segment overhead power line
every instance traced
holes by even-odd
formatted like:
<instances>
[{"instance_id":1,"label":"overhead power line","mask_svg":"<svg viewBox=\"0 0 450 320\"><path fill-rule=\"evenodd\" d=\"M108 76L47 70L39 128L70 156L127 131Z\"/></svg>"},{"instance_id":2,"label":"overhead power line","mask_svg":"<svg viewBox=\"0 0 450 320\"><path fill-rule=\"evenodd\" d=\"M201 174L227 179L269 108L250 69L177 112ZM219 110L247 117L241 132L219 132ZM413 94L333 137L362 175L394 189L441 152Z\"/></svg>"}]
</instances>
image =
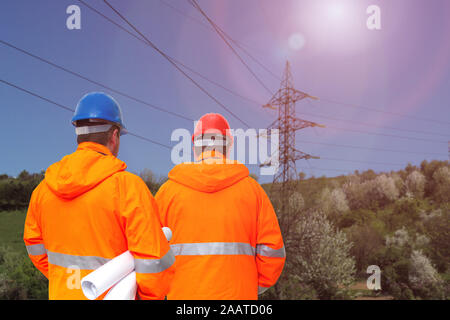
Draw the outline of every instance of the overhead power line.
<instances>
[{"instance_id":1,"label":"overhead power line","mask_svg":"<svg viewBox=\"0 0 450 320\"><path fill-rule=\"evenodd\" d=\"M371 164L382 165L388 165L401 166L405 166L405 164L396 163L384 162L373 161L359 160L355 160L345 159L335 158L325 157L321 156L320 159L322 159L336 161L352 162L359 163Z\"/></svg>"},{"instance_id":2,"label":"overhead power line","mask_svg":"<svg viewBox=\"0 0 450 320\"><path fill-rule=\"evenodd\" d=\"M335 147L349 148L358 149L363 149L370 150L387 152L404 153L412 154L427 155L447 156L447 154L436 153L424 152L419 152L409 151L389 149L380 148L368 147L356 146L350 145L346 145L331 143L316 142L314 141L299 140L297 139L298 142L314 144L330 146Z\"/></svg>"},{"instance_id":3,"label":"overhead power line","mask_svg":"<svg viewBox=\"0 0 450 320\"><path fill-rule=\"evenodd\" d=\"M222 89L235 96L254 104L259 106L262 104L257 101L251 98L244 96L241 94L224 86L216 81L212 80L194 69L183 63L179 60L173 57L169 56L172 60L180 65L187 70L195 74L206 81ZM95 13L101 17L121 30L125 32L137 40L149 47L151 47L147 42L133 33L116 22L99 11L82 0L77 0L82 4Z\"/></svg>"},{"instance_id":4,"label":"overhead power line","mask_svg":"<svg viewBox=\"0 0 450 320\"><path fill-rule=\"evenodd\" d=\"M190 76L170 57L166 54L154 44L141 32L126 18L106 0L104 0L105 4L106 4L125 22L137 33L156 51L167 60L171 64L182 74L187 78L198 88L222 108L230 114L237 120L246 126L247 128L250 127L246 122L239 117L227 107L211 94L205 89L196 81Z\"/></svg>"},{"instance_id":5,"label":"overhead power line","mask_svg":"<svg viewBox=\"0 0 450 320\"><path fill-rule=\"evenodd\" d=\"M224 31L213 21L211 19L200 6L197 2L196 0L188 0L194 8L196 8L206 19L209 22L216 32L230 49L252 75L261 85L269 94L273 95L272 91L267 87L264 83L254 72L234 48L228 41Z\"/></svg>"},{"instance_id":6,"label":"overhead power line","mask_svg":"<svg viewBox=\"0 0 450 320\"><path fill-rule=\"evenodd\" d=\"M179 60L172 57L170 58L187 70L195 74L201 78L215 86L220 88L235 96L254 104L259 106L263 104L251 98L245 96L235 91L230 89L215 81L209 78L190 67L183 63ZM125 28L116 22L82 0L77 0L82 4L95 13L100 16L107 21L136 39L148 46L150 46L147 42ZM359 106L348 104L344 102L340 102L321 98L321 100L350 107L358 108L360 107L365 109L371 111L382 113L392 114L391 112L385 111L378 109L371 108L363 106ZM411 117L413 116L399 114L395 114L398 116L403 117L401 116ZM413 117L414 119L419 121L424 120L419 117ZM401 129L399 128L395 130L404 131L410 131L412 130ZM428 134L442 135L443 134L436 133L426 132ZM429 119L426 121L433 121L435 120ZM200 23L206 26L207 25L201 22ZM346 121L340 119L338 121ZM319 117L325 117L324 115ZM195 18L188 16L193 19ZM418 132L421 133L425 133L425 132Z\"/></svg>"},{"instance_id":7,"label":"overhead power line","mask_svg":"<svg viewBox=\"0 0 450 320\"><path fill-rule=\"evenodd\" d=\"M309 168L307 167L298 167L299 169L306 170L310 169L319 170L330 171L343 172L347 173L353 171L350 169L346 170L342 169L323 168L313 167L315 166L309 166Z\"/></svg>"},{"instance_id":8,"label":"overhead power line","mask_svg":"<svg viewBox=\"0 0 450 320\"><path fill-rule=\"evenodd\" d=\"M28 90L24 88L7 81L0 78L0 82L16 89L47 102L56 106L62 109L70 112L74 112L75 110L73 108L66 106L47 98L35 93ZM130 135L151 143L170 149L172 149L172 147L143 136L137 134L132 132L128 131L129 136Z\"/></svg>"},{"instance_id":9,"label":"overhead power line","mask_svg":"<svg viewBox=\"0 0 450 320\"><path fill-rule=\"evenodd\" d=\"M329 99L323 98L321 98L321 101L325 101L331 103L353 108L362 109L370 111L375 112L393 115L395 116L404 117L412 119L419 121L424 121L437 123L441 124L448 125L450 124L450 122L433 119L421 117L418 117L410 115L394 112L377 109L360 105L347 103Z\"/></svg>"},{"instance_id":10,"label":"overhead power line","mask_svg":"<svg viewBox=\"0 0 450 320\"><path fill-rule=\"evenodd\" d=\"M0 43L38 60L79 78L121 95L134 101L162 112L175 116L188 121L194 121L194 119L188 117L182 114L174 112L145 101L113 88L95 80L93 80L85 76L57 64L34 54L26 50L20 48L6 41L0 40ZM376 135L390 136L407 139L414 140L421 140L433 142L443 143L447 143L447 141L438 141L426 139L407 137L397 136L385 134L380 134L356 130L345 128L339 128L331 126L327 126L330 128L347 131L353 131ZM314 116L337 120L342 121L347 121L340 119L335 119L330 117L312 114L309 114ZM422 133L433 134L433 133L417 131L413 130L407 130L397 129L398 130L416 132ZM301 113L308 115L308 113L300 112ZM394 130L397 128L389 128Z\"/></svg>"},{"instance_id":11,"label":"overhead power line","mask_svg":"<svg viewBox=\"0 0 450 320\"><path fill-rule=\"evenodd\" d=\"M446 125L450 125L450 122L435 119L420 117L394 112L377 109L360 105L342 102L331 99L327 99L320 95L321 97L320 101L326 101L331 103L349 107L368 110L369 111L383 113L401 117L405 117L419 121L424 121L438 123ZM263 0L259 1L260 7L266 20L271 24L270 20L267 16L266 11L264 8Z\"/></svg>"},{"instance_id":12,"label":"overhead power line","mask_svg":"<svg viewBox=\"0 0 450 320\"><path fill-rule=\"evenodd\" d=\"M173 112L161 107L155 105L137 98L121 91L108 86L104 84L89 78L80 74L34 54L26 50L20 48L12 44L2 40L0 40L0 43L38 60L54 67L82 79L116 93L128 98L134 101L162 112L190 121L194 121L195 120L179 113ZM375 135L390 136L398 138L413 140L419 140L442 143L447 143L447 141L437 141L429 139L425 139L408 137L398 136L385 134L381 134L345 128L339 128L327 125L327 127L339 130L359 132L369 134ZM332 118L330 117L313 114L309 114L314 116L343 121L347 121L345 120ZM423 133L434 134L432 133L418 131L419 133ZM402 130L406 131L416 132L415 130ZM308 113L300 112L301 113L308 115ZM394 130L397 128L389 128ZM364 122L359 124L365 124ZM402 129L396 129L401 131Z\"/></svg>"},{"instance_id":13,"label":"overhead power line","mask_svg":"<svg viewBox=\"0 0 450 320\"><path fill-rule=\"evenodd\" d=\"M348 123L360 125L372 127L391 130L409 132L423 134L439 136L445 137L449 137L449 135L440 133L425 131L399 128L387 126L382 126L375 124L371 123L352 120L342 119L328 116L309 113L301 111L297 111L298 113L316 117L332 120L337 121L346 122ZM308 99L307 102L311 105L310 101Z\"/></svg>"},{"instance_id":14,"label":"overhead power line","mask_svg":"<svg viewBox=\"0 0 450 320\"><path fill-rule=\"evenodd\" d=\"M24 92L28 94L38 98L47 102L55 105L58 107L67 111L73 112L75 111L74 109L64 105L58 103L54 101L37 94L25 89L21 87L6 81L2 79L0 79L0 83L1 82L9 86Z\"/></svg>"},{"instance_id":15,"label":"overhead power line","mask_svg":"<svg viewBox=\"0 0 450 320\"><path fill-rule=\"evenodd\" d=\"M248 45L232 37L228 34L222 29L224 35L252 60L262 68L276 80L281 81L281 78L278 76L271 70L261 62L253 55L246 49L245 50L244 46L251 49ZM213 29L210 24L205 23L202 21L188 14L176 7L164 0L158 0L163 4L177 13L189 19L208 30L215 33L214 27Z\"/></svg>"},{"instance_id":16,"label":"overhead power line","mask_svg":"<svg viewBox=\"0 0 450 320\"><path fill-rule=\"evenodd\" d=\"M74 112L74 109L38 94L30 91L22 87L2 79L0 79L0 82L11 87L47 102L56 106L62 109L70 112ZM380 162L370 161L363 161L343 159L337 158L321 157L321 159L337 161L344 161L364 163L374 164L397 165L401 165L403 164L395 163ZM168 149L172 148L169 146L138 134L128 131L129 135L136 137L140 139L160 146ZM362 147L337 145L306 141L300 141L305 143L322 144L336 146L348 147L353 148L361 148L373 150L380 150L380 149ZM346 172L350 170L333 169L327 168L320 168L314 167L311 169L334 171L341 171ZM381 149L382 150L395 152L408 153L408 151L389 150ZM442 154L435 154L438 155L444 155ZM423 152L418 154L424 154ZM306 168L300 168L303 169L308 169Z\"/></svg>"},{"instance_id":17,"label":"overhead power line","mask_svg":"<svg viewBox=\"0 0 450 320\"><path fill-rule=\"evenodd\" d=\"M380 136L391 137L405 139L409 140L413 140L438 143L447 144L448 144L448 141L441 141L429 139L418 138L401 136L397 135L380 133L369 132L361 130L352 129L337 127L327 125L327 129L328 128L336 130L354 132Z\"/></svg>"},{"instance_id":18,"label":"overhead power line","mask_svg":"<svg viewBox=\"0 0 450 320\"><path fill-rule=\"evenodd\" d=\"M0 43L16 50L31 57L54 67L72 75L96 85L108 90L116 93L132 100L139 103L152 108L159 111L170 114L177 117L190 121L194 121L195 120L179 113L174 112L142 100L123 92L116 89L110 87L100 82L91 79L78 73L66 68L59 65L25 50L5 41L1 40L0 39Z\"/></svg>"}]
</instances>

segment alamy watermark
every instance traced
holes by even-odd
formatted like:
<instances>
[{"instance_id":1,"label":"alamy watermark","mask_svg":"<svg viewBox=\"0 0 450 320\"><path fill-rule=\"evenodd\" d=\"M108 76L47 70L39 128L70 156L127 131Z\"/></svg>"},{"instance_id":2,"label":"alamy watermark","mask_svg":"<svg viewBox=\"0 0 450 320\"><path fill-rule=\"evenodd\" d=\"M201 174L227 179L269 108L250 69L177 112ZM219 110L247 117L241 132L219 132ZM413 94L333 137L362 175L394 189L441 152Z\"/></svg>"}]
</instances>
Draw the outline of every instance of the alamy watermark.
<instances>
[{"instance_id":1,"label":"alamy watermark","mask_svg":"<svg viewBox=\"0 0 450 320\"><path fill-rule=\"evenodd\" d=\"M81 11L79 6L75 5L69 5L66 10L66 13L70 15L66 18L66 25L67 29L72 30L80 30L81 28Z\"/></svg>"},{"instance_id":2,"label":"alamy watermark","mask_svg":"<svg viewBox=\"0 0 450 320\"><path fill-rule=\"evenodd\" d=\"M369 265L366 271L368 274L372 274L368 277L366 284L368 289L371 290L381 290L381 270L379 266L375 265Z\"/></svg>"}]
</instances>

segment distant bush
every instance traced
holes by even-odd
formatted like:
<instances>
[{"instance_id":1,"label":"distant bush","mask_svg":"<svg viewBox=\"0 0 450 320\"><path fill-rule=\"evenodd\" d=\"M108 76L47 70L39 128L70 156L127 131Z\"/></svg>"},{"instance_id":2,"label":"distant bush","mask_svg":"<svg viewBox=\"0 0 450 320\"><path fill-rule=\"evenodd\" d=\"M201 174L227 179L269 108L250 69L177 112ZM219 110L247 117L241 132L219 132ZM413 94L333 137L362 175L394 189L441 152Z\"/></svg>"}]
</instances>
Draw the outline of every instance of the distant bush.
<instances>
[{"instance_id":1,"label":"distant bush","mask_svg":"<svg viewBox=\"0 0 450 320\"><path fill-rule=\"evenodd\" d=\"M166 177L160 176L155 174L149 169L144 169L139 175L141 178L146 184L149 189L154 196L161 186L167 179Z\"/></svg>"},{"instance_id":2,"label":"distant bush","mask_svg":"<svg viewBox=\"0 0 450 320\"><path fill-rule=\"evenodd\" d=\"M19 175L17 178L13 178L3 175L2 179L0 179L0 211L27 209L31 195L33 191L42 180L44 177L44 173L42 172L38 174L30 174L24 170Z\"/></svg>"}]
</instances>

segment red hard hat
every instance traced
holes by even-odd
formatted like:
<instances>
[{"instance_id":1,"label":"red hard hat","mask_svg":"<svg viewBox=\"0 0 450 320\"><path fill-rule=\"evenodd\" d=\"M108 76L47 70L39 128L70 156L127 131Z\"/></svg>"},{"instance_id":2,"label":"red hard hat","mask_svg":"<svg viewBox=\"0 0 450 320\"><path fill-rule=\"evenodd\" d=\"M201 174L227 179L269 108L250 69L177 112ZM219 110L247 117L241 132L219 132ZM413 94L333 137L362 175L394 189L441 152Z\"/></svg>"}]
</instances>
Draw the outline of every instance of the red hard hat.
<instances>
[{"instance_id":1,"label":"red hard hat","mask_svg":"<svg viewBox=\"0 0 450 320\"><path fill-rule=\"evenodd\" d=\"M202 116L198 121L194 130L194 133L192 137L192 142L198 136L207 133L219 133L225 137L227 136L232 140L233 138L230 131L230 127L227 120L220 114L214 113L209 113Z\"/></svg>"}]
</instances>

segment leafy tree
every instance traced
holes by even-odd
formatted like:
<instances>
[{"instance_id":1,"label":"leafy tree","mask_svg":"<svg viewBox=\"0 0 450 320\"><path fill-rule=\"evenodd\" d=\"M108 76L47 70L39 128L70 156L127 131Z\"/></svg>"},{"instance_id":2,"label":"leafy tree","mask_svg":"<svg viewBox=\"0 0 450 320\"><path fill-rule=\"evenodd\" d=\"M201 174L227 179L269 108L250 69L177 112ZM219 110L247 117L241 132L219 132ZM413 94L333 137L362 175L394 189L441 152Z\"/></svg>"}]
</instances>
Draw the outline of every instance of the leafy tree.
<instances>
[{"instance_id":1,"label":"leafy tree","mask_svg":"<svg viewBox=\"0 0 450 320\"><path fill-rule=\"evenodd\" d=\"M406 180L406 187L407 191L415 197L418 198L422 198L424 194L425 186L425 176L421 173L418 171L412 171L408 176Z\"/></svg>"},{"instance_id":2,"label":"leafy tree","mask_svg":"<svg viewBox=\"0 0 450 320\"><path fill-rule=\"evenodd\" d=\"M434 263L437 267L440 272L446 272L450 267L450 249L449 245L450 241L450 210L446 209L448 210L442 211L438 211L431 214L426 217L424 222L426 235L430 240L429 248L431 257Z\"/></svg>"},{"instance_id":3,"label":"leafy tree","mask_svg":"<svg viewBox=\"0 0 450 320\"><path fill-rule=\"evenodd\" d=\"M350 255L351 243L347 240L346 236L343 232L336 229L323 213L317 211L309 214L302 215L297 225L297 232L290 244L290 252L292 255L293 273L300 283L313 287L320 299L330 299L336 297L341 286L346 286L350 284L354 281L355 266L355 261Z\"/></svg>"},{"instance_id":4,"label":"leafy tree","mask_svg":"<svg viewBox=\"0 0 450 320\"><path fill-rule=\"evenodd\" d=\"M434 160L430 162L429 162L425 160L421 163L421 171L424 175L426 179L425 190L425 196L427 197L431 197L434 195L436 186L436 182L434 178L433 177L434 174L439 168L444 167L449 167L449 164L450 165L448 161L442 161Z\"/></svg>"},{"instance_id":5,"label":"leafy tree","mask_svg":"<svg viewBox=\"0 0 450 320\"><path fill-rule=\"evenodd\" d=\"M320 211L324 212L327 216L341 214L349 210L349 208L345 193L343 192L341 188L336 188L331 191L327 188L324 188L322 191L320 196L318 200L318 205Z\"/></svg>"},{"instance_id":6,"label":"leafy tree","mask_svg":"<svg viewBox=\"0 0 450 320\"><path fill-rule=\"evenodd\" d=\"M146 184L149 189L154 196L158 190L161 186L167 179L166 177L159 176L155 174L149 169L144 169L139 175Z\"/></svg>"},{"instance_id":7,"label":"leafy tree","mask_svg":"<svg viewBox=\"0 0 450 320\"><path fill-rule=\"evenodd\" d=\"M305 179L306 175L304 172L300 172L299 175L299 180L301 181Z\"/></svg>"},{"instance_id":8,"label":"leafy tree","mask_svg":"<svg viewBox=\"0 0 450 320\"><path fill-rule=\"evenodd\" d=\"M435 184L434 193L433 198L442 203L443 202L450 202L450 171L449 167L441 167L434 172L432 177Z\"/></svg>"}]
</instances>

